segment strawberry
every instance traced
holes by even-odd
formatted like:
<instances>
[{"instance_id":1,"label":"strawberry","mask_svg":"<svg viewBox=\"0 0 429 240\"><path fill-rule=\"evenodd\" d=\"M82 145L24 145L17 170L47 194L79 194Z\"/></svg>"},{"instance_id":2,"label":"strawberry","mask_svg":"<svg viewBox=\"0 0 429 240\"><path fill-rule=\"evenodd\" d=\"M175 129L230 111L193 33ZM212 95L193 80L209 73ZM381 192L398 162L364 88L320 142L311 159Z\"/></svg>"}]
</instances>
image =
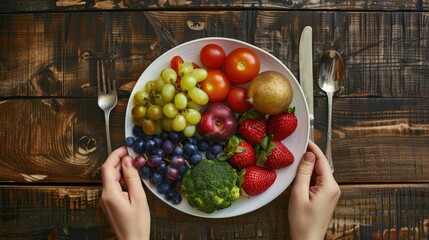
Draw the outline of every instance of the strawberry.
<instances>
[{"instance_id":1,"label":"strawberry","mask_svg":"<svg viewBox=\"0 0 429 240\"><path fill-rule=\"evenodd\" d=\"M267 134L271 134L275 137L272 138L275 140L281 141L289 136L295 131L297 127L298 121L295 114L295 107L291 107L293 108L289 108L287 112L282 113L275 115L271 115L268 117L267 124Z\"/></svg>"},{"instance_id":2,"label":"strawberry","mask_svg":"<svg viewBox=\"0 0 429 240\"><path fill-rule=\"evenodd\" d=\"M291 165L294 161L294 156L286 146L279 141L272 139L273 137L271 134L262 140L260 144L255 147L258 157L258 162L271 169L277 169L285 167Z\"/></svg>"},{"instance_id":3,"label":"strawberry","mask_svg":"<svg viewBox=\"0 0 429 240\"><path fill-rule=\"evenodd\" d=\"M275 182L277 175L275 171L270 169L265 168L260 166L253 165L244 169L240 173L240 177L239 182L242 195L247 196L255 196L260 194L264 192Z\"/></svg>"},{"instance_id":4,"label":"strawberry","mask_svg":"<svg viewBox=\"0 0 429 240\"><path fill-rule=\"evenodd\" d=\"M257 145L266 135L267 129L267 124L265 116L261 113L257 111L247 111L239 120L239 122L238 131L243 138L249 143L253 146Z\"/></svg>"},{"instance_id":5,"label":"strawberry","mask_svg":"<svg viewBox=\"0 0 429 240\"><path fill-rule=\"evenodd\" d=\"M228 141L226 145L224 150L226 153L226 155L221 157L221 159L228 159L228 162L234 167L238 169L246 168L247 167L256 164L256 154L252 146L247 142L243 140L238 138L237 136L233 135Z\"/></svg>"}]
</instances>

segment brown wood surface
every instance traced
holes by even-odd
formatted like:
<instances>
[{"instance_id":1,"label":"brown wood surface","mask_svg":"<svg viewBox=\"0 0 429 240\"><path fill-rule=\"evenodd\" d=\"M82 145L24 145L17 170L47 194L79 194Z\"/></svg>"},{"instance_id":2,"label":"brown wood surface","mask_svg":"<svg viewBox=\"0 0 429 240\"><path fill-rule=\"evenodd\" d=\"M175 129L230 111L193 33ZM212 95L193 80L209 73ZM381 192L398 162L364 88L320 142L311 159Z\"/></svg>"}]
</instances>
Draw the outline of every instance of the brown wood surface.
<instances>
[{"instance_id":1,"label":"brown wood surface","mask_svg":"<svg viewBox=\"0 0 429 240\"><path fill-rule=\"evenodd\" d=\"M36 188L3 186L0 193L1 212L0 225L2 238L9 239L23 238L76 239L108 239L114 235L98 204L102 188L96 187L56 186ZM389 185L345 185L341 187L342 195L327 231L327 239L427 239L429 232L429 184L391 184ZM168 206L147 190L152 213L152 239L288 239L287 205L290 192L289 187L285 192L268 205L246 215L219 220L194 217L180 212Z\"/></svg>"},{"instance_id":2,"label":"brown wood surface","mask_svg":"<svg viewBox=\"0 0 429 240\"><path fill-rule=\"evenodd\" d=\"M219 36L240 39L267 50L283 62L298 77L298 48L300 33L307 24L313 27L314 75L316 80L318 61L324 50L337 49L345 61L345 80L342 89L335 94L333 110L333 157L336 168L334 175L341 186L342 195L327 233L327 239L429 239L429 233L429 149L429 24L429 1L368 1L364 4L358 1L224 1L74 1L21 1L0 1L0 120L0 239L111 239L113 233L98 204L100 193L99 167L107 156L103 113L97 105L95 56L101 54L116 58L115 74L119 90L119 103L110 116L113 148L122 146L124 137L124 116L130 92L139 76L150 63L168 49L189 40L210 36ZM289 189L270 204L254 212L242 216L220 220L196 218L174 210L149 193L149 203L152 210L152 239L289 239L287 209ZM327 110L326 96L315 84L315 139L320 148L325 149Z\"/></svg>"},{"instance_id":3,"label":"brown wood surface","mask_svg":"<svg viewBox=\"0 0 429 240\"><path fill-rule=\"evenodd\" d=\"M4 140L0 143L1 149L8 149L0 152L0 166L3 170L0 174L0 181L33 182L99 182L98 168L106 157L103 112L99 109L95 98L64 99L60 98L49 98L33 99L11 99L0 104L0 135ZM428 119L429 111L429 100L424 98L345 98L335 98L333 110L333 156L337 168L334 174L338 182L344 183L403 182L428 182L429 164L428 157L429 135ZM125 138L124 131L125 112L128 98L122 98L111 114L111 131L113 148L121 146ZM321 148L325 148L327 110L326 97L317 97L315 101L315 139ZM41 179L31 179L30 175L40 175ZM20 112L17 116L10 112Z\"/></svg>"},{"instance_id":4,"label":"brown wood surface","mask_svg":"<svg viewBox=\"0 0 429 240\"><path fill-rule=\"evenodd\" d=\"M429 56L428 44L429 28L427 24L429 14L424 12L335 12L303 11L223 11L217 12L122 11L118 12L37 13L19 14L0 14L0 39L2 46L2 58L0 94L5 97L36 96L95 97L95 63L92 58L98 54L111 54L116 60L116 74L122 94L129 94L134 83L147 66L157 57L167 50L181 43L202 37L215 36L229 37L245 41L267 50L283 62L298 78L298 45L301 30L307 25L313 26L314 44L314 74L316 79L317 64L323 52L329 49L335 49L341 53L345 62L345 84L336 96L353 97L427 97L429 93L427 60ZM320 96L325 95L315 86L315 94Z\"/></svg>"},{"instance_id":5,"label":"brown wood surface","mask_svg":"<svg viewBox=\"0 0 429 240\"><path fill-rule=\"evenodd\" d=\"M301 10L316 9L339 10L354 10L377 11L421 11L429 9L429 2L426 0L405 0L383 1L338 1L334 0L314 1L307 0L295 1L267 0L217 0L213 1L207 0L116 0L90 0L86 1L76 0L4 0L0 2L0 12L12 12L49 11L66 11L99 10L138 9L146 10L159 9L169 10L170 9L210 9L217 10L221 8L256 9L284 9Z\"/></svg>"}]
</instances>

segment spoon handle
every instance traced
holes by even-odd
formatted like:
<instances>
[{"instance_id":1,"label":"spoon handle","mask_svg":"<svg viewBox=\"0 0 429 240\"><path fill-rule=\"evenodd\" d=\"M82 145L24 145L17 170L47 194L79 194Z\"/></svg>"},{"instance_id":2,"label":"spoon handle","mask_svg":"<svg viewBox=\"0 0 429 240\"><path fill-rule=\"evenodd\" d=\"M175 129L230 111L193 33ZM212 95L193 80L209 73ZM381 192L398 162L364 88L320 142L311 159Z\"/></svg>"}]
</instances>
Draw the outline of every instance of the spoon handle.
<instances>
[{"instance_id":1,"label":"spoon handle","mask_svg":"<svg viewBox=\"0 0 429 240\"><path fill-rule=\"evenodd\" d=\"M327 135L326 152L325 154L330 166L332 174L334 171L334 166L332 158L331 146L332 130L331 126L332 120L332 111L333 93L331 92L327 92L328 104L328 126Z\"/></svg>"}]
</instances>

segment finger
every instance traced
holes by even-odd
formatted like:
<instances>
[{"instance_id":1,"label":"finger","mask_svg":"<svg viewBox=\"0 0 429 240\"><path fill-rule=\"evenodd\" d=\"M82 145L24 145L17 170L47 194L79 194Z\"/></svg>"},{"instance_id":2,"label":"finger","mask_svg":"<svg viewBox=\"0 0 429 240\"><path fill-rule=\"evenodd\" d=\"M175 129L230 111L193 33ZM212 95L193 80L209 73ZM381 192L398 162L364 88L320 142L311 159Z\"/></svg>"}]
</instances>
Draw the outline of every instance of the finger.
<instances>
[{"instance_id":1,"label":"finger","mask_svg":"<svg viewBox=\"0 0 429 240\"><path fill-rule=\"evenodd\" d=\"M298 196L300 202L301 201L308 200L309 196L308 192L309 192L310 183L316 159L315 158L314 154L310 152L305 152L298 167L292 191L294 191L294 195Z\"/></svg>"},{"instance_id":2,"label":"finger","mask_svg":"<svg viewBox=\"0 0 429 240\"><path fill-rule=\"evenodd\" d=\"M310 141L309 142L308 147L308 151L314 153L314 154L316 158L316 162L315 167L317 175L328 176L332 175L332 171L331 170L328 162L326 157L322 151L314 142Z\"/></svg>"},{"instance_id":3,"label":"finger","mask_svg":"<svg viewBox=\"0 0 429 240\"><path fill-rule=\"evenodd\" d=\"M322 151L314 142L309 140L307 148L308 151L314 153L316 157L316 158L325 157L324 153Z\"/></svg>"},{"instance_id":4,"label":"finger","mask_svg":"<svg viewBox=\"0 0 429 240\"><path fill-rule=\"evenodd\" d=\"M121 147L115 150L111 153L103 164L102 167L102 173L103 175L103 170L107 170L108 169L117 167L119 165L121 158L122 158L127 155L127 151L126 147Z\"/></svg>"},{"instance_id":5,"label":"finger","mask_svg":"<svg viewBox=\"0 0 429 240\"><path fill-rule=\"evenodd\" d=\"M145 197L145 195L142 184L140 176L138 170L133 166L132 161L132 157L128 156L125 156L122 160L122 171L126 186L127 186L128 191L130 198L131 203L133 203L133 200L140 201L142 197Z\"/></svg>"},{"instance_id":6,"label":"finger","mask_svg":"<svg viewBox=\"0 0 429 240\"><path fill-rule=\"evenodd\" d=\"M115 181L116 182L120 181L121 158L127 154L127 150L126 147L121 147L112 152L104 163L101 168L101 173L103 188L116 187Z\"/></svg>"}]
</instances>

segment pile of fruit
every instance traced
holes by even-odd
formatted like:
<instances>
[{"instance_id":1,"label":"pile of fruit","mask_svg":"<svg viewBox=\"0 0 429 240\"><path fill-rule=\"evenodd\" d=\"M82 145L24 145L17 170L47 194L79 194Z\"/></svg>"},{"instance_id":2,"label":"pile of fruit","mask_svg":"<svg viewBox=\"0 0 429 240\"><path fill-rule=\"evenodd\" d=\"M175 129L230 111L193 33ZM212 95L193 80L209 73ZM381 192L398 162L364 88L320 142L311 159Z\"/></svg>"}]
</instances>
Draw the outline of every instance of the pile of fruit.
<instances>
[{"instance_id":1,"label":"pile of fruit","mask_svg":"<svg viewBox=\"0 0 429 240\"><path fill-rule=\"evenodd\" d=\"M199 66L191 59L184 60L181 56L176 56L171 59L169 67L160 70L159 78L147 81L143 89L139 89L132 97L134 105L131 112L134 120L133 136L126 137L126 145L132 148L137 155L133 162L143 177L156 187L157 191L174 204L181 203L183 194L191 202L196 202L200 205L208 205L202 202L208 196L215 196L216 200L223 199L236 200L237 193L230 187L232 183L240 189L241 195L250 197L261 194L273 184L277 176L276 170L293 164L294 156L281 141L295 132L298 122L291 105L293 94L289 80L281 73L274 71L260 72L260 61L258 55L251 49L243 47L237 48L226 54L223 48L216 44L207 44L200 51L200 61L203 66ZM235 179L222 179L231 191L230 196L220 196L208 191L207 180L216 181L219 175L207 176L205 180L189 179L194 176L191 171L201 171L196 166L202 162L209 160L211 164L220 161L229 163L237 174L229 174ZM210 212L230 206L223 205L210 207ZM184 178L188 178L185 182L192 182L191 186L182 186ZM201 192L200 196L195 196L195 192Z\"/></svg>"}]
</instances>

